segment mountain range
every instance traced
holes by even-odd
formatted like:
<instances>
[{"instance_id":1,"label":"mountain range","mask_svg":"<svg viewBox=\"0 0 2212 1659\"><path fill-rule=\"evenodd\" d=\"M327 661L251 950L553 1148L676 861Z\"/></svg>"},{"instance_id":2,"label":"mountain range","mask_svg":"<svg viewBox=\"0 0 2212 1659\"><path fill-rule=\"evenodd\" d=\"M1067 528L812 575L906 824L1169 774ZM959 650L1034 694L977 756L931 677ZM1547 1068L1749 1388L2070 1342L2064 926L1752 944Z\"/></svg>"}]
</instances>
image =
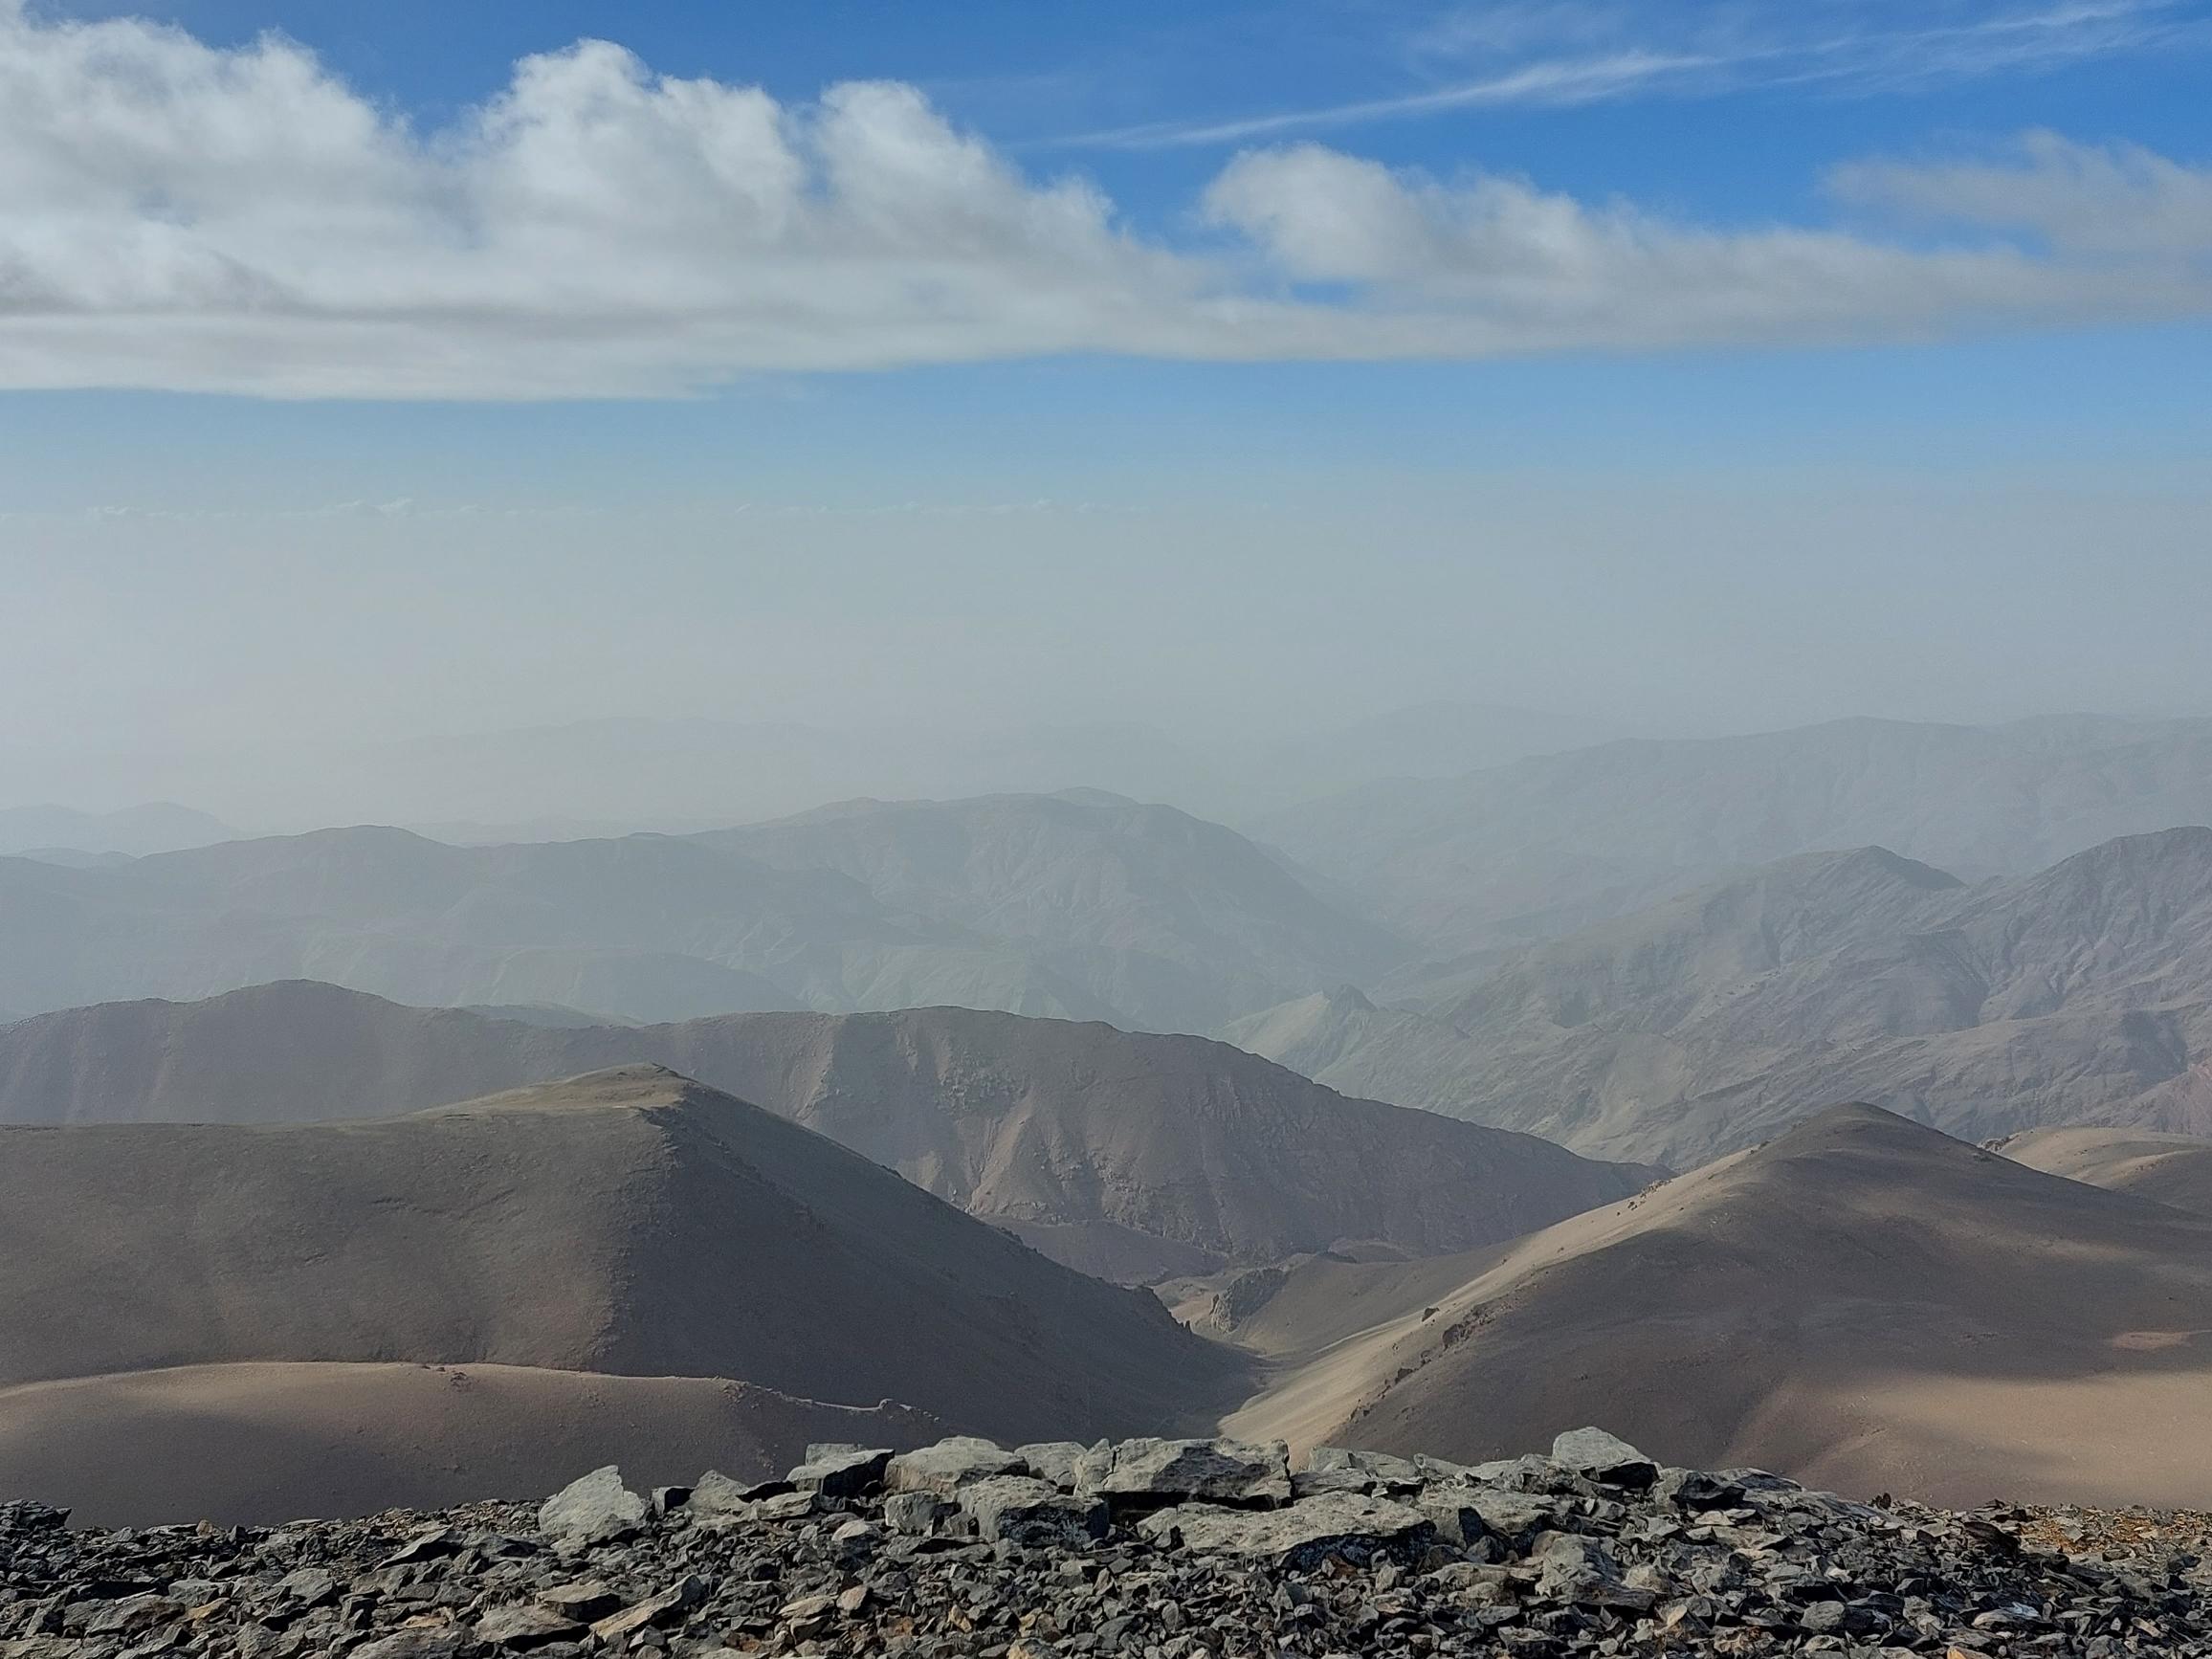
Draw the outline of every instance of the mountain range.
<instances>
[{"instance_id":1,"label":"mountain range","mask_svg":"<svg viewBox=\"0 0 2212 1659\"><path fill-rule=\"evenodd\" d=\"M42 1015L0 1030L0 1124L278 1123L379 1117L637 1061L667 1066L833 1139L1061 1260L1111 1278L1139 1281L1366 1241L1423 1256L1501 1240L1639 1190L1662 1171L1584 1160L1542 1139L1342 1095L1234 1048L1198 1038L1127 1033L1109 1027L949 1008L856 1015L751 1014L653 1027L546 1026L454 1009L416 1009L330 985L293 982L242 990L202 1003L129 1002Z\"/></svg>"},{"instance_id":2,"label":"mountain range","mask_svg":"<svg viewBox=\"0 0 2212 1659\"><path fill-rule=\"evenodd\" d=\"M1805 853L1873 844L1972 880L2024 874L2110 839L2212 820L2212 720L2128 721L2081 715L1982 727L1858 719L1749 736L1689 740L1628 740L1519 760L1449 780L1392 780L1253 818L1244 828L1350 894L1375 918L1414 940L1435 962L1475 962L1629 913L1742 868ZM1422 991L1420 977L1379 988L1393 998Z\"/></svg>"},{"instance_id":3,"label":"mountain range","mask_svg":"<svg viewBox=\"0 0 2212 1659\"><path fill-rule=\"evenodd\" d=\"M1192 1031L1338 980L1370 977L1405 954L1393 936L1319 899L1251 842L1189 815L1089 791L939 804L855 803L788 822L712 834L460 848L389 829L361 828L236 842L86 870L0 859L0 1009L15 1015L128 996L197 997L274 979L310 976L421 1004L554 1004L648 1021L772 1007L839 1010L954 1004Z\"/></svg>"},{"instance_id":4,"label":"mountain range","mask_svg":"<svg viewBox=\"0 0 2212 1659\"><path fill-rule=\"evenodd\" d=\"M106 812L90 812L53 805L0 807L0 856L38 853L52 857L65 854L135 856L195 848L235 838L238 831L210 815L173 803L155 803Z\"/></svg>"},{"instance_id":5,"label":"mountain range","mask_svg":"<svg viewBox=\"0 0 2212 1659\"><path fill-rule=\"evenodd\" d=\"M1350 992L1312 996L1227 1026L1223 1035L1338 1088L1545 1136L1593 1155L1687 1167L1766 1138L1823 1102L1868 1100L1977 1141L2046 1125L2108 1123L2194 1134L2212 1126L2212 829L2187 828L2110 841L2025 877L1972 884L1879 848L1787 859L1509 957L1436 1013L1383 1007Z\"/></svg>"}]
</instances>

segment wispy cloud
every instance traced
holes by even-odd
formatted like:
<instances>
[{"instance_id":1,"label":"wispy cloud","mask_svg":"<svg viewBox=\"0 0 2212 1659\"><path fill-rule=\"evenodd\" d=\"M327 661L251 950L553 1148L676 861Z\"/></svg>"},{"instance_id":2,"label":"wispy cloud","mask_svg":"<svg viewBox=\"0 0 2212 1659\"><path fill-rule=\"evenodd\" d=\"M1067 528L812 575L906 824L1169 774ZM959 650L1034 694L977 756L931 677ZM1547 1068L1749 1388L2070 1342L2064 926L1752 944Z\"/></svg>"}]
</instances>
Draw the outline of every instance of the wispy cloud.
<instances>
[{"instance_id":1,"label":"wispy cloud","mask_svg":"<svg viewBox=\"0 0 2212 1659\"><path fill-rule=\"evenodd\" d=\"M604 41L521 60L507 86L447 131L419 132L348 88L297 45L275 38L229 51L144 22L53 23L0 0L0 387L136 387L295 397L557 398L679 395L743 377L1081 353L1209 361L1421 358L1920 339L1956 332L2212 314L2212 172L2142 150L2086 147L2047 134L1970 161L1865 163L1835 174L1835 192L1868 222L1720 231L1475 172L1442 181L1308 143L1245 150L1219 172L1199 203L1210 229L1196 245L1136 235L1102 191L1082 178L1033 179L980 137L954 129L915 87L882 81L833 86L812 104L785 105L757 88L663 77Z\"/></svg>"},{"instance_id":2,"label":"wispy cloud","mask_svg":"<svg viewBox=\"0 0 2212 1659\"><path fill-rule=\"evenodd\" d=\"M1238 116L1164 120L1071 135L1058 142L1073 147L1144 149L1229 145L1289 134L1410 120L1484 107L1573 105L1650 97L1714 96L1759 87L1820 84L1861 93L2046 69L2068 62L2143 50L2212 33L2203 15L2179 0L2087 0L1940 21L1942 8L1921 7L1891 26L1829 25L1830 6L1781 8L1613 7L1565 0L1553 4L1476 7L1430 18L1406 39L1407 55L1426 72L1427 83L1397 94ZM1478 65L1479 74L1441 73Z\"/></svg>"},{"instance_id":3,"label":"wispy cloud","mask_svg":"<svg viewBox=\"0 0 2212 1659\"><path fill-rule=\"evenodd\" d=\"M1405 95L1211 122L1158 122L1075 135L1061 141L1071 146L1131 149L1233 144L1284 134L1414 118L1482 106L1565 105L1601 101L1716 70L1725 61L1704 55L1629 50L1586 57L1552 58L1527 63L1505 73Z\"/></svg>"}]
</instances>

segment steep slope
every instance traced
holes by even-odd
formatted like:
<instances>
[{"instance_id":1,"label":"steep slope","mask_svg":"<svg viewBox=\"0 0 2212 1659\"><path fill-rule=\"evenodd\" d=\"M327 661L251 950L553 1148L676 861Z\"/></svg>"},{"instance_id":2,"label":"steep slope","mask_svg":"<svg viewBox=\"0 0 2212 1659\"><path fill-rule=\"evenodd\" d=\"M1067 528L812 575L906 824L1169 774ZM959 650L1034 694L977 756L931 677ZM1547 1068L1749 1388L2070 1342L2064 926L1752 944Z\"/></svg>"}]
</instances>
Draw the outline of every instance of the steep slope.
<instances>
[{"instance_id":1,"label":"steep slope","mask_svg":"<svg viewBox=\"0 0 2212 1659\"><path fill-rule=\"evenodd\" d=\"M1234 1432L1476 1459L1508 1454L1582 1422L1600 1421L1671 1462L1768 1467L1849 1493L1895 1489L1942 1501L1969 1493L2200 1506L2212 1499L2212 1221L2042 1174L1871 1108L1853 1105L1804 1121L1781 1139L1680 1178L1654 1192L1453 1264L1309 1263L1248 1316L1239 1334L1278 1360L1274 1382L1228 1422Z\"/></svg>"},{"instance_id":2,"label":"steep slope","mask_svg":"<svg viewBox=\"0 0 2212 1659\"><path fill-rule=\"evenodd\" d=\"M2093 1126L2035 1130L1994 1142L1992 1149L2032 1168L2109 1190L2125 1193L2206 1216L2212 1216L2212 1139Z\"/></svg>"},{"instance_id":3,"label":"steep slope","mask_svg":"<svg viewBox=\"0 0 2212 1659\"><path fill-rule=\"evenodd\" d=\"M1171 807L1144 805L1095 789L1050 796L996 796L958 802L853 802L758 827L715 832L697 839L783 870L834 870L858 881L889 908L1025 944L1053 968L1144 1028L1199 1029L1279 999L1273 991L1366 977L1405 958L1405 947L1382 930L1334 910L1242 835ZM911 1004L948 1000L919 993L902 997Z\"/></svg>"},{"instance_id":4,"label":"steep slope","mask_svg":"<svg viewBox=\"0 0 2212 1659\"><path fill-rule=\"evenodd\" d=\"M456 848L392 829L361 828L239 842L92 869L0 858L0 1006L30 1012L138 995L201 996L282 977L313 977L421 1004L555 1004L639 1021L777 1007L843 1010L941 1003L1193 1030L1403 957L1388 935L1329 908L1251 843L1180 813L1089 794L848 810L750 831Z\"/></svg>"},{"instance_id":5,"label":"steep slope","mask_svg":"<svg viewBox=\"0 0 2212 1659\"><path fill-rule=\"evenodd\" d=\"M329 986L295 982L245 990L199 1004L129 1003L48 1014L0 1031L0 1122L276 1121L381 1115L636 1060L660 1063L819 1131L1083 1270L1133 1280L1325 1248L1341 1239L1381 1239L1426 1255L1505 1238L1637 1190L1654 1172L1582 1160L1543 1141L1338 1095L1220 1043L954 1008L842 1016L759 1014L644 1028L560 1028L400 1006Z\"/></svg>"},{"instance_id":6,"label":"steep slope","mask_svg":"<svg viewBox=\"0 0 2212 1659\"><path fill-rule=\"evenodd\" d=\"M1526 945L1620 916L1737 869L1827 848L1876 844L1974 880L2024 874L2112 838L2212 820L2212 721L2128 722L2073 718L1980 728L1858 719L1753 736L1690 741L1630 741L1515 762L1447 782L1396 781L1260 818L1251 832L1359 895L1375 914L1440 957Z\"/></svg>"},{"instance_id":7,"label":"steep slope","mask_svg":"<svg viewBox=\"0 0 2212 1659\"><path fill-rule=\"evenodd\" d=\"M1179 1329L1151 1297L1073 1274L825 1139L658 1068L635 1067L390 1119L281 1127L143 1125L0 1130L0 1383L239 1361L477 1361L573 1371L733 1378L809 1399L851 1402L892 1398L998 1437L1136 1427L1193 1413L1226 1382L1225 1356Z\"/></svg>"},{"instance_id":8,"label":"steep slope","mask_svg":"<svg viewBox=\"0 0 2212 1659\"><path fill-rule=\"evenodd\" d=\"M1772 1134L1811 1106L1846 1097L1869 1100L1977 1140L2050 1123L2112 1122L2185 1132L2212 1124L2212 830L2199 827L2109 842L2031 877L1971 888L1877 849L1786 861L1516 956L1436 1017L1399 1013L1296 1034L1279 1016L1243 1022L1232 1031L1327 1082L1552 1138L1588 1153L1690 1166Z\"/></svg>"},{"instance_id":9,"label":"steep slope","mask_svg":"<svg viewBox=\"0 0 2212 1659\"><path fill-rule=\"evenodd\" d=\"M304 1515L350 1515L542 1493L611 1461L643 1486L687 1484L708 1467L745 1481L767 1479L794 1466L811 1441L903 1447L931 1442L943 1431L932 1417L902 1406L847 1407L796 1399L747 1383L690 1377L634 1377L506 1366L328 1362L206 1365L0 1387L0 1492L65 1493L78 1524L277 1524Z\"/></svg>"}]
</instances>

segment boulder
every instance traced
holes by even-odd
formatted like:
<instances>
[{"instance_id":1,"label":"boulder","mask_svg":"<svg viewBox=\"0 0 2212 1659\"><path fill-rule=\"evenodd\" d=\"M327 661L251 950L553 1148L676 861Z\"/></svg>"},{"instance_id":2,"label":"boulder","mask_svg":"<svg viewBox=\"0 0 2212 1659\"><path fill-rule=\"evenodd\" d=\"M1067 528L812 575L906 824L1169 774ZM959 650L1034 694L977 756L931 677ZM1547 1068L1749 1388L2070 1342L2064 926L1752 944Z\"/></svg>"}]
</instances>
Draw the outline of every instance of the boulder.
<instances>
[{"instance_id":1,"label":"boulder","mask_svg":"<svg viewBox=\"0 0 2212 1659\"><path fill-rule=\"evenodd\" d=\"M889 1449L870 1449L845 1444L816 1444L807 1447L806 1461L790 1471L785 1480L793 1490L834 1499L852 1499L879 1488L893 1453Z\"/></svg>"},{"instance_id":2,"label":"boulder","mask_svg":"<svg viewBox=\"0 0 2212 1659\"><path fill-rule=\"evenodd\" d=\"M1364 1476L1383 1487L1408 1491L1420 1486L1430 1477L1414 1460L1382 1453L1331 1447L1316 1447L1307 1454L1304 1470L1311 1473L1352 1472Z\"/></svg>"},{"instance_id":3,"label":"boulder","mask_svg":"<svg viewBox=\"0 0 2212 1659\"><path fill-rule=\"evenodd\" d=\"M1195 1501L1219 1505L1266 1508L1289 1504L1292 1498L1287 1448L1282 1442L1262 1444L1220 1439L1135 1439L1091 1449L1075 1461L1075 1492L1104 1496L1117 1510L1140 1510Z\"/></svg>"},{"instance_id":4,"label":"boulder","mask_svg":"<svg viewBox=\"0 0 2212 1659\"><path fill-rule=\"evenodd\" d=\"M1002 1475L971 1482L960 1489L956 1501L961 1512L972 1520L978 1537L987 1542L1005 1541L1033 1548L1081 1548L1105 1537L1109 1524L1108 1505L1098 1497L1066 1493L1050 1482L1021 1475Z\"/></svg>"},{"instance_id":5,"label":"boulder","mask_svg":"<svg viewBox=\"0 0 2212 1659\"><path fill-rule=\"evenodd\" d=\"M474 1631L477 1643L519 1652L576 1639L586 1633L584 1625L542 1605L523 1604L491 1610L476 1622Z\"/></svg>"},{"instance_id":6,"label":"boulder","mask_svg":"<svg viewBox=\"0 0 2212 1659\"><path fill-rule=\"evenodd\" d=\"M1019 1452L1010 1452L989 1441L972 1437L956 1437L892 1457L882 1475L884 1492L930 1492L948 1498L968 1482L1005 1475L1026 1475L1031 1471L1029 1463Z\"/></svg>"},{"instance_id":7,"label":"boulder","mask_svg":"<svg viewBox=\"0 0 2212 1659\"><path fill-rule=\"evenodd\" d=\"M708 1585L697 1575L688 1575L668 1589L597 1621L590 1627L592 1634L605 1644L615 1644L646 1626L677 1622L707 1598Z\"/></svg>"},{"instance_id":8,"label":"boulder","mask_svg":"<svg viewBox=\"0 0 2212 1659\"><path fill-rule=\"evenodd\" d=\"M1014 1449L1014 1453L1028 1465L1029 1472L1038 1478L1049 1480L1065 1491L1074 1491L1076 1463L1089 1449L1080 1443L1069 1441L1026 1444Z\"/></svg>"},{"instance_id":9,"label":"boulder","mask_svg":"<svg viewBox=\"0 0 2212 1659\"><path fill-rule=\"evenodd\" d=\"M623 1485L618 1467L609 1464L584 1475L545 1501L537 1515L542 1532L560 1539L590 1541L616 1537L642 1525L649 1509L645 1499Z\"/></svg>"},{"instance_id":10,"label":"boulder","mask_svg":"<svg viewBox=\"0 0 2212 1659\"><path fill-rule=\"evenodd\" d=\"M789 1481L741 1483L717 1471L707 1471L692 1487L683 1506L686 1513L697 1516L748 1512L751 1505L763 1498L787 1494L793 1490Z\"/></svg>"},{"instance_id":11,"label":"boulder","mask_svg":"<svg viewBox=\"0 0 2212 1659\"><path fill-rule=\"evenodd\" d=\"M1188 1504L1156 1512L1138 1522L1139 1534L1156 1543L1176 1546L1197 1553L1250 1558L1294 1569L1308 1569L1334 1556L1363 1562L1378 1556L1411 1558L1435 1541L1434 1524L1415 1509L1387 1500L1330 1493L1270 1511L1227 1509L1205 1504Z\"/></svg>"},{"instance_id":12,"label":"boulder","mask_svg":"<svg viewBox=\"0 0 2212 1659\"><path fill-rule=\"evenodd\" d=\"M1642 1491L1650 1487L1658 1475L1658 1464L1631 1445L1605 1431L1592 1427L1563 1432L1555 1439L1551 1454L1552 1461L1599 1484Z\"/></svg>"},{"instance_id":13,"label":"boulder","mask_svg":"<svg viewBox=\"0 0 2212 1659\"><path fill-rule=\"evenodd\" d=\"M912 1537L932 1537L943 1532L960 1514L956 1505L933 1493L911 1492L887 1494L883 1501L884 1525L893 1532Z\"/></svg>"}]
</instances>

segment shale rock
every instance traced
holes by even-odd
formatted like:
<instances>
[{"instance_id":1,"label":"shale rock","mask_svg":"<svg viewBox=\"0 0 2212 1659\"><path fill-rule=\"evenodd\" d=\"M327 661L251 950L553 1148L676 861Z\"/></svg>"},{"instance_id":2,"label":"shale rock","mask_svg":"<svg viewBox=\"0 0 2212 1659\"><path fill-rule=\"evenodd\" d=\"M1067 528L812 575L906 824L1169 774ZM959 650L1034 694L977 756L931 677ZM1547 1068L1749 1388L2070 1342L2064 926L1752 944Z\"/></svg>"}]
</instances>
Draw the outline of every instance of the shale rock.
<instances>
[{"instance_id":1,"label":"shale rock","mask_svg":"<svg viewBox=\"0 0 2212 1659\"><path fill-rule=\"evenodd\" d=\"M1291 1477L1277 1449L1206 1440L981 1450L974 1441L940 1444L911 1465L926 1489L886 1491L890 1454L862 1448L811 1448L798 1491L701 1477L683 1503L646 1504L613 1471L596 1471L540 1507L500 1503L265 1529L197 1527L70 1531L61 1511L0 1501L0 1659L1613 1659L1799 1654L1884 1659L2212 1659L2207 1516L1988 1507L1963 1515L1811 1492L1766 1471L1660 1470L1618 1442L1573 1435L1542 1454L1478 1467L1323 1449ZM1032 1471L962 1475L1010 1460Z\"/></svg>"}]
</instances>

